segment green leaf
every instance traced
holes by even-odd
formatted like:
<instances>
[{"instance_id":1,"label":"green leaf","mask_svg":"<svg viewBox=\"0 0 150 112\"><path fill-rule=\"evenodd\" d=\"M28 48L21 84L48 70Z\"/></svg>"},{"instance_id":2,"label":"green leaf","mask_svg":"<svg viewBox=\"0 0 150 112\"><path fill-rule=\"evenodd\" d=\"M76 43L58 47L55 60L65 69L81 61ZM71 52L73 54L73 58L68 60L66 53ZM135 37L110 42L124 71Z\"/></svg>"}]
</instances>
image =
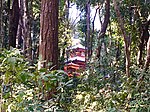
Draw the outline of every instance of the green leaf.
<instances>
[{"instance_id":1,"label":"green leaf","mask_svg":"<svg viewBox=\"0 0 150 112\"><path fill-rule=\"evenodd\" d=\"M48 70L46 68L42 68L38 71L42 72L46 72Z\"/></svg>"},{"instance_id":2,"label":"green leaf","mask_svg":"<svg viewBox=\"0 0 150 112\"><path fill-rule=\"evenodd\" d=\"M21 74L21 76L20 77L23 82L25 82L27 78L27 75L25 74Z\"/></svg>"},{"instance_id":3,"label":"green leaf","mask_svg":"<svg viewBox=\"0 0 150 112\"><path fill-rule=\"evenodd\" d=\"M68 85L73 82L73 79L69 80L66 84L65 82L65 85Z\"/></svg>"},{"instance_id":4,"label":"green leaf","mask_svg":"<svg viewBox=\"0 0 150 112\"><path fill-rule=\"evenodd\" d=\"M57 78L50 78L51 81L57 81Z\"/></svg>"},{"instance_id":5,"label":"green leaf","mask_svg":"<svg viewBox=\"0 0 150 112\"><path fill-rule=\"evenodd\" d=\"M45 74L44 76L48 77L55 76L53 74Z\"/></svg>"},{"instance_id":6,"label":"green leaf","mask_svg":"<svg viewBox=\"0 0 150 112\"><path fill-rule=\"evenodd\" d=\"M15 65L16 61L16 57L9 57L8 60L9 63L13 65Z\"/></svg>"},{"instance_id":7,"label":"green leaf","mask_svg":"<svg viewBox=\"0 0 150 112\"><path fill-rule=\"evenodd\" d=\"M34 111L33 107L29 106L31 107L28 107L29 112L30 111Z\"/></svg>"},{"instance_id":8,"label":"green leaf","mask_svg":"<svg viewBox=\"0 0 150 112\"><path fill-rule=\"evenodd\" d=\"M44 75L42 79L45 81L48 81L50 79L45 76Z\"/></svg>"},{"instance_id":9,"label":"green leaf","mask_svg":"<svg viewBox=\"0 0 150 112\"><path fill-rule=\"evenodd\" d=\"M28 76L34 77L35 75L32 73L28 73Z\"/></svg>"},{"instance_id":10,"label":"green leaf","mask_svg":"<svg viewBox=\"0 0 150 112\"><path fill-rule=\"evenodd\" d=\"M18 93L20 97L22 97L26 94L22 91L21 91Z\"/></svg>"},{"instance_id":11,"label":"green leaf","mask_svg":"<svg viewBox=\"0 0 150 112\"><path fill-rule=\"evenodd\" d=\"M3 96L3 98L8 99L10 97L10 93L5 93Z\"/></svg>"},{"instance_id":12,"label":"green leaf","mask_svg":"<svg viewBox=\"0 0 150 112\"><path fill-rule=\"evenodd\" d=\"M135 108L133 108L129 111L132 112L137 112L137 109Z\"/></svg>"},{"instance_id":13,"label":"green leaf","mask_svg":"<svg viewBox=\"0 0 150 112\"><path fill-rule=\"evenodd\" d=\"M72 85L74 84L68 84L65 86L70 87L74 86Z\"/></svg>"}]
</instances>

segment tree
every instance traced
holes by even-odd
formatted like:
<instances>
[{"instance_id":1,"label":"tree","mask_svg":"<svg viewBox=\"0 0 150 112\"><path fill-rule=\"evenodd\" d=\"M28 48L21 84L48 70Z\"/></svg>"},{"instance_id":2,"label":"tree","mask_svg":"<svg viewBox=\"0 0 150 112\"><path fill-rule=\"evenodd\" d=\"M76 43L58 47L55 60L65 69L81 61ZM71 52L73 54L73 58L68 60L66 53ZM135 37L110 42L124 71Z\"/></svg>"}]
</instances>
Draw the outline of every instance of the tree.
<instances>
[{"instance_id":1,"label":"tree","mask_svg":"<svg viewBox=\"0 0 150 112\"><path fill-rule=\"evenodd\" d=\"M18 26L19 20L19 4L18 0L14 0L12 4L12 9L9 9L9 15L10 13L9 18L9 46L16 47L16 38ZM10 6L10 1L9 4Z\"/></svg>"},{"instance_id":2,"label":"tree","mask_svg":"<svg viewBox=\"0 0 150 112\"><path fill-rule=\"evenodd\" d=\"M2 2L4 1L0 0L0 49L2 46L2 42L3 38L2 33L2 23L3 25L2 20L2 7L3 3Z\"/></svg>"},{"instance_id":3,"label":"tree","mask_svg":"<svg viewBox=\"0 0 150 112\"><path fill-rule=\"evenodd\" d=\"M29 5L29 1L27 0L20 0L20 18L19 22L18 35L18 47L21 46L23 47L23 51L25 56L29 59L31 60L32 58L32 49L31 34L31 21L29 7L30 9ZM31 0L30 2L32 2ZM21 45L22 44L24 45Z\"/></svg>"},{"instance_id":4,"label":"tree","mask_svg":"<svg viewBox=\"0 0 150 112\"><path fill-rule=\"evenodd\" d=\"M125 50L126 60L126 74L129 78L130 74L130 69L129 71L130 65L130 49L129 51L130 43L130 39L127 35L127 34L126 30L124 26L124 22L122 18L121 14L118 7L116 0L113 0L115 10L117 15L118 21L119 26L123 35L125 46L124 45Z\"/></svg>"},{"instance_id":5,"label":"tree","mask_svg":"<svg viewBox=\"0 0 150 112\"><path fill-rule=\"evenodd\" d=\"M141 8L138 9L141 11L142 14L141 15L139 14L140 12L137 12L138 18L143 18L143 20L141 19L142 20L138 19L140 20L140 26L139 27L140 31L139 29L140 37L139 47L138 58L137 57L138 60L137 61L139 66L142 68L144 64L143 62L144 60L143 61L144 55L144 49L147 45L149 37L149 30L150 20L148 20L148 11L145 11L145 12L141 9L143 8L139 9Z\"/></svg>"},{"instance_id":6,"label":"tree","mask_svg":"<svg viewBox=\"0 0 150 112\"><path fill-rule=\"evenodd\" d=\"M104 22L102 24L101 29L99 35L99 39L104 38L107 28L109 22L110 14L110 0L106 0L105 5L105 9L106 11L104 15ZM99 45L98 48L97 56L99 59L101 50L101 45Z\"/></svg>"},{"instance_id":7,"label":"tree","mask_svg":"<svg viewBox=\"0 0 150 112\"><path fill-rule=\"evenodd\" d=\"M40 25L40 32L39 49L39 57L42 59L39 62L39 68L42 67L50 68L49 67L48 65L51 64L51 66L49 66L54 68L52 69L57 69L58 65L58 0L42 0L41 3L41 8ZM44 61L46 62L41 62Z\"/></svg>"},{"instance_id":8,"label":"tree","mask_svg":"<svg viewBox=\"0 0 150 112\"><path fill-rule=\"evenodd\" d=\"M147 52L145 64L145 70L147 70L149 66L150 60L150 36L147 43ZM150 19L149 17L148 24L150 24Z\"/></svg>"}]
</instances>

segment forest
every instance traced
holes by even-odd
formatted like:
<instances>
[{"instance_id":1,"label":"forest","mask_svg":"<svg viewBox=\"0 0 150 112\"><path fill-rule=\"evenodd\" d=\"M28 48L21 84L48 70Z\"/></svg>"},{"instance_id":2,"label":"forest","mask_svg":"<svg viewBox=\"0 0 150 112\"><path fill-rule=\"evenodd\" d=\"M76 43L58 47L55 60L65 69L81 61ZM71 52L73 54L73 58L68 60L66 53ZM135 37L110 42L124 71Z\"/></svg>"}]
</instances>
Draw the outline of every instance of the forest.
<instances>
[{"instance_id":1,"label":"forest","mask_svg":"<svg viewBox=\"0 0 150 112\"><path fill-rule=\"evenodd\" d=\"M150 0L0 0L0 88L0 112L150 112ZM82 64L79 60L77 64L73 64L74 60L68 59L68 53L74 53L69 49L73 47L76 40L79 40L75 45L80 44L82 49L78 48L82 56ZM71 71L71 76L68 72L63 69L71 65L77 69L75 71ZM76 10L80 13L76 15ZM73 13L70 12L74 9ZM79 58L73 58L77 60Z\"/></svg>"}]
</instances>

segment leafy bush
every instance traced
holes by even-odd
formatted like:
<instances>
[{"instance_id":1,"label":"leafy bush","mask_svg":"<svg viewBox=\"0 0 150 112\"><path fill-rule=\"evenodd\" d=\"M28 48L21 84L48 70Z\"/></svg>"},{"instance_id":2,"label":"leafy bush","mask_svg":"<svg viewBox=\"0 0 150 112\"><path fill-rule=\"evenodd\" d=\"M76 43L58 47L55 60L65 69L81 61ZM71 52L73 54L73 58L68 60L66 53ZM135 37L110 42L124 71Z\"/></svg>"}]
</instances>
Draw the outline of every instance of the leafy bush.
<instances>
[{"instance_id":1,"label":"leafy bush","mask_svg":"<svg viewBox=\"0 0 150 112\"><path fill-rule=\"evenodd\" d=\"M149 81L150 83L149 77L150 71L144 72L134 65L132 68L132 77L129 78L124 75L123 72L118 72L121 73L118 79L114 82L113 76L109 77L111 78L105 79L102 74L97 75L91 74L86 74L81 80L80 84L78 84L77 93L74 97L70 110L73 112L91 111L94 112L130 112L128 111L135 112L146 112L150 111L150 95L149 97L150 90L150 86ZM117 73L116 71L116 75L118 75Z\"/></svg>"},{"instance_id":2,"label":"leafy bush","mask_svg":"<svg viewBox=\"0 0 150 112\"><path fill-rule=\"evenodd\" d=\"M46 111L44 112L49 111L58 110L64 108L65 110L66 106L66 103L71 101L69 100L70 95L68 95L69 91L69 87L71 91L72 82L72 80L68 78L65 72L60 70L50 71L46 69L42 68L43 69L38 70L36 65L30 65L27 60L23 57L18 49L13 49L9 51L5 50L0 51L0 71L1 75L0 80L2 91L1 89L2 99L2 109L7 111L11 110L13 112L19 112Z\"/></svg>"},{"instance_id":3,"label":"leafy bush","mask_svg":"<svg viewBox=\"0 0 150 112\"><path fill-rule=\"evenodd\" d=\"M102 71L97 68L97 65L92 64L91 63L92 67L90 67L82 74L77 78L69 78L64 71L60 70L49 71L49 70L43 68L39 70L37 69L37 65L32 65L21 55L20 51L16 49L13 49L9 51L6 50L0 51L0 80L2 99L1 97L2 103L2 109L7 111L11 110L13 112L54 112L52 111L61 112L90 112L88 111L97 112L121 112L119 111L128 112L128 111L135 112L146 112L150 111L150 83L149 85L150 80L149 78L150 70L146 71L146 72L135 66L131 66L131 77L127 78L124 74L124 70L117 67L107 67L108 73L112 73L109 77L105 77Z\"/></svg>"}]
</instances>

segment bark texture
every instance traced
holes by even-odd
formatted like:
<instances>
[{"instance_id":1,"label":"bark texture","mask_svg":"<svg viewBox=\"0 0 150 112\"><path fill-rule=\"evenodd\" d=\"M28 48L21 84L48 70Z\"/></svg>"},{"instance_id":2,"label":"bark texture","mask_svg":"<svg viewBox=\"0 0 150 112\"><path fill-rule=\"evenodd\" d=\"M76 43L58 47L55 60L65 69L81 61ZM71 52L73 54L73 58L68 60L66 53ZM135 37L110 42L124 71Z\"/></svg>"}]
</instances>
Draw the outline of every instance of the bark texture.
<instances>
[{"instance_id":1,"label":"bark texture","mask_svg":"<svg viewBox=\"0 0 150 112\"><path fill-rule=\"evenodd\" d=\"M150 60L150 37L147 44L147 54L145 64L145 69L147 70L149 66Z\"/></svg>"},{"instance_id":2,"label":"bark texture","mask_svg":"<svg viewBox=\"0 0 150 112\"><path fill-rule=\"evenodd\" d=\"M140 33L141 31L140 42L138 56L138 65L140 65L142 67L144 65L143 60L143 55L144 49L147 45L148 40L149 36L149 31L148 33L150 22L150 20L148 21L143 24L142 24L141 29Z\"/></svg>"},{"instance_id":3,"label":"bark texture","mask_svg":"<svg viewBox=\"0 0 150 112\"><path fill-rule=\"evenodd\" d=\"M130 48L129 50L130 46L130 39L127 35L126 30L124 26L124 22L120 12L119 9L118 5L116 1L117 0L113 0L115 10L117 15L118 21L119 26L123 35L125 45L124 49L125 48L126 62L126 74L129 78L130 76L130 69L129 71L130 65Z\"/></svg>"},{"instance_id":4,"label":"bark texture","mask_svg":"<svg viewBox=\"0 0 150 112\"><path fill-rule=\"evenodd\" d=\"M39 56L41 59L41 61L39 61L39 68L44 67L49 68L52 67L54 68L52 69L57 69L58 65L58 0L42 0L41 3L41 8L40 25L40 33L39 50ZM49 63L51 63L51 66L49 67L48 64ZM42 61L46 61L47 62L42 62Z\"/></svg>"},{"instance_id":5,"label":"bark texture","mask_svg":"<svg viewBox=\"0 0 150 112\"><path fill-rule=\"evenodd\" d=\"M150 61L150 39L149 34L148 32L148 37L147 48L147 52L145 64L145 67L144 67L146 71L149 67ZM148 28L150 24L150 18L148 18L148 23L147 21Z\"/></svg>"},{"instance_id":6,"label":"bark texture","mask_svg":"<svg viewBox=\"0 0 150 112\"><path fill-rule=\"evenodd\" d=\"M105 12L106 10L104 17L104 22L102 23L101 30L99 34L99 39L104 38L106 31L109 21L110 15L110 0L106 0L105 3ZM100 57L101 47L102 46L99 46L97 52L97 57L99 58Z\"/></svg>"},{"instance_id":7,"label":"bark texture","mask_svg":"<svg viewBox=\"0 0 150 112\"><path fill-rule=\"evenodd\" d=\"M0 0L0 48L2 48L3 38L2 27L3 29L2 25L3 27L2 18L2 5L3 3L2 2L4 1Z\"/></svg>"},{"instance_id":8,"label":"bark texture","mask_svg":"<svg viewBox=\"0 0 150 112\"><path fill-rule=\"evenodd\" d=\"M18 0L14 0L12 5L12 9L10 9L9 22L9 46L16 47L16 38L18 26L19 20L19 5Z\"/></svg>"},{"instance_id":9,"label":"bark texture","mask_svg":"<svg viewBox=\"0 0 150 112\"><path fill-rule=\"evenodd\" d=\"M20 15L18 28L17 35L17 46L18 48L22 48L25 56L26 57L30 60L32 60L32 48L31 33L31 19L30 14L31 16L30 12L32 12L31 6L28 5L33 1L25 0L20 0L20 13L19 13Z\"/></svg>"},{"instance_id":10,"label":"bark texture","mask_svg":"<svg viewBox=\"0 0 150 112\"><path fill-rule=\"evenodd\" d=\"M104 37L104 36L106 32L107 27L109 22L110 14L110 0L106 0L105 5L105 9L106 11L104 17L104 21L101 28L100 34L100 38Z\"/></svg>"},{"instance_id":11,"label":"bark texture","mask_svg":"<svg viewBox=\"0 0 150 112\"><path fill-rule=\"evenodd\" d=\"M29 60L32 60L32 50L31 35L31 27L30 29L31 26L29 8L29 0L23 0L23 12L24 10L23 15L23 27L25 28L21 29L24 31L22 31L23 35L24 44L23 47L24 45L23 49L24 47L24 52L26 56Z\"/></svg>"}]
</instances>

